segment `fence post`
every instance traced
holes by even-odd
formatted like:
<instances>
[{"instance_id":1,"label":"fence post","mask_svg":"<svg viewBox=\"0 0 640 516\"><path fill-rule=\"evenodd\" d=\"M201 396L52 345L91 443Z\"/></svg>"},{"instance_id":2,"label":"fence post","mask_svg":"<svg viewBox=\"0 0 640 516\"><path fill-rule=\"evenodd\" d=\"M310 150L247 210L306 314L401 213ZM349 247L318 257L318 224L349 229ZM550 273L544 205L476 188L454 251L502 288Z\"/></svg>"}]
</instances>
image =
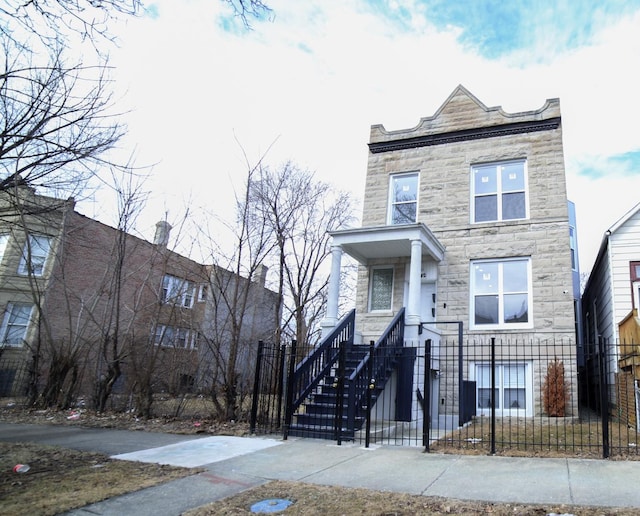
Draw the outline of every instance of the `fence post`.
<instances>
[{"instance_id":1,"label":"fence post","mask_svg":"<svg viewBox=\"0 0 640 516\"><path fill-rule=\"evenodd\" d=\"M287 377L287 381L285 415L285 419L283 436L283 440L287 440L290 427L293 415L293 400L294 378L295 364L297 344L296 340L292 340L291 347L291 354L289 358L289 365Z\"/></svg>"},{"instance_id":2,"label":"fence post","mask_svg":"<svg viewBox=\"0 0 640 516\"><path fill-rule=\"evenodd\" d=\"M601 415L602 425L602 444L603 458L607 459L610 455L609 426L609 397L608 386L607 369L604 338L599 336L598 348L599 360L599 374Z\"/></svg>"},{"instance_id":3,"label":"fence post","mask_svg":"<svg viewBox=\"0 0 640 516\"><path fill-rule=\"evenodd\" d=\"M337 445L341 445L344 395L344 383L346 354L346 341L340 341L337 378L334 384L336 388L336 401L335 424L335 437L337 441Z\"/></svg>"},{"instance_id":4,"label":"fence post","mask_svg":"<svg viewBox=\"0 0 640 516\"><path fill-rule=\"evenodd\" d=\"M285 344L282 344L279 349L279 356L277 378L277 424L276 428L279 428L282 422L282 406L284 387L285 368L286 346Z\"/></svg>"},{"instance_id":5,"label":"fence post","mask_svg":"<svg viewBox=\"0 0 640 516\"><path fill-rule=\"evenodd\" d=\"M457 321L458 329L458 391L459 403L458 412L459 410L458 425L461 428L464 424L465 403L463 386L464 382L463 378L464 370L464 363L463 332L463 325L462 321Z\"/></svg>"},{"instance_id":6,"label":"fence post","mask_svg":"<svg viewBox=\"0 0 640 516\"><path fill-rule=\"evenodd\" d=\"M258 404L260 389L260 377L263 354L264 342L259 339L256 361L256 366L254 378L254 383L252 404L250 420L250 432L251 434L255 433Z\"/></svg>"},{"instance_id":7,"label":"fence post","mask_svg":"<svg viewBox=\"0 0 640 516\"><path fill-rule=\"evenodd\" d=\"M372 406L372 392L375 387L375 378L373 372L374 366L373 362L374 358L375 341L371 340L370 342L369 351L368 372L369 384L367 387L367 402L366 425L365 444L365 448L368 448L370 443L371 416Z\"/></svg>"},{"instance_id":8,"label":"fence post","mask_svg":"<svg viewBox=\"0 0 640 516\"><path fill-rule=\"evenodd\" d=\"M430 424L431 408L430 404L431 396L431 370L430 366L431 362L431 346L432 340L428 338L425 343L424 383L423 386L424 391L423 406L423 445L425 448L425 452L429 452L430 446Z\"/></svg>"},{"instance_id":9,"label":"fence post","mask_svg":"<svg viewBox=\"0 0 640 516\"><path fill-rule=\"evenodd\" d=\"M496 451L495 445L496 443L495 429L496 423L496 410L495 389L496 385L495 370L496 366L495 355L495 337L491 337L491 371L490 376L491 390L490 394L491 412L491 427L490 450L490 455L495 455Z\"/></svg>"}]
</instances>

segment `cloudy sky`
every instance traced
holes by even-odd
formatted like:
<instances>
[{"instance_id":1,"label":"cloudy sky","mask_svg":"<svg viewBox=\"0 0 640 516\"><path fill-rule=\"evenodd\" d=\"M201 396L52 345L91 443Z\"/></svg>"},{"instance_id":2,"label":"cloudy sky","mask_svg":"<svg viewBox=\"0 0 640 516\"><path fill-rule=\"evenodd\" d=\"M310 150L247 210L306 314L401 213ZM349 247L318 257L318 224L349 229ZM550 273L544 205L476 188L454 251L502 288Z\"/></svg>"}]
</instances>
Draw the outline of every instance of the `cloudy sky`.
<instances>
[{"instance_id":1,"label":"cloudy sky","mask_svg":"<svg viewBox=\"0 0 640 516\"><path fill-rule=\"evenodd\" d=\"M290 160L361 199L367 163L367 144L371 124L383 124L388 130L414 127L422 116L432 116L458 84L462 84L487 106L501 106L510 113L541 108L547 98L561 98L568 191L577 208L581 269L589 272L605 230L640 201L639 75L640 47L640 0L330 0L266 0L273 10L268 18L253 21L249 32L220 0L149 0L145 14L119 26L120 48L111 53L119 88L126 93L122 104L134 109L127 117L130 133L126 144L136 149L139 164L156 164L146 188L153 193L140 221L142 234L151 239L156 220L178 218L187 204L193 208L206 207L223 217L231 215L233 194L247 171L246 160L254 164L261 157L271 167ZM83 212L99 216L99 203L88 203Z\"/></svg>"}]
</instances>

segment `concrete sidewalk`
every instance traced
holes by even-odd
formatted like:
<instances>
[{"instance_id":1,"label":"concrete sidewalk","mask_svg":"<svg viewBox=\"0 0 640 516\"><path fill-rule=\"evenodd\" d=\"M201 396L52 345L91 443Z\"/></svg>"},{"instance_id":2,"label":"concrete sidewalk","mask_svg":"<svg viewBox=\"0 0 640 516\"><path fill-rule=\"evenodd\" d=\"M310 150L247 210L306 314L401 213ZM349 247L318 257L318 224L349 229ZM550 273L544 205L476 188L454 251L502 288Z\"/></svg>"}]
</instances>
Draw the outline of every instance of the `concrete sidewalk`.
<instances>
[{"instance_id":1,"label":"concrete sidewalk","mask_svg":"<svg viewBox=\"0 0 640 516\"><path fill-rule=\"evenodd\" d=\"M0 440L30 441L105 452L111 455L128 454L129 459L157 461L167 463L194 452L203 458L206 472L88 506L68 513L75 515L178 515L185 511L220 499L271 480L284 480L401 492L420 495L498 502L588 505L620 507L638 507L640 512L640 462L581 459L523 458L426 454L421 447L364 447L354 444L337 445L329 441L294 438L289 440L216 436L200 437L66 427L41 427L34 425L12 425L0 423Z\"/></svg>"}]
</instances>

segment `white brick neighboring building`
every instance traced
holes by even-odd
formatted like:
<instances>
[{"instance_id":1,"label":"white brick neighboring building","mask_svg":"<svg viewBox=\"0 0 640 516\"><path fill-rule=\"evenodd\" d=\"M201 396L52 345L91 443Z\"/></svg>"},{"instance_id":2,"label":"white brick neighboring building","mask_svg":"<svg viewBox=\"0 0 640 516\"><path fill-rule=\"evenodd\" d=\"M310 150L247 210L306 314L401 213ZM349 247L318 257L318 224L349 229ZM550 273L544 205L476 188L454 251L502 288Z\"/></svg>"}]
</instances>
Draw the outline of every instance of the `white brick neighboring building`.
<instances>
[{"instance_id":1,"label":"white brick neighboring building","mask_svg":"<svg viewBox=\"0 0 640 516\"><path fill-rule=\"evenodd\" d=\"M455 328L438 321L462 321L466 339L495 337L524 338L532 342L560 339L575 341L574 279L577 260L572 260L569 213L566 189L559 99L548 99L539 110L508 114L499 107L486 107L462 86L458 86L433 116L422 118L414 128L389 132L379 124L371 127L362 228L333 232L333 276L330 286L328 310L324 323L325 333L337 322L338 291L335 271L339 271L343 252L359 261L356 306L356 327L364 343L377 338L398 311L405 307L405 342L426 338L425 331L436 340L456 335ZM575 376L575 353L564 358L573 364L568 373ZM527 385L527 400L540 390L532 384ZM528 404L526 416L533 415L532 406L540 407L538 401ZM528 378L539 377L540 373L528 373Z\"/></svg>"}]
</instances>

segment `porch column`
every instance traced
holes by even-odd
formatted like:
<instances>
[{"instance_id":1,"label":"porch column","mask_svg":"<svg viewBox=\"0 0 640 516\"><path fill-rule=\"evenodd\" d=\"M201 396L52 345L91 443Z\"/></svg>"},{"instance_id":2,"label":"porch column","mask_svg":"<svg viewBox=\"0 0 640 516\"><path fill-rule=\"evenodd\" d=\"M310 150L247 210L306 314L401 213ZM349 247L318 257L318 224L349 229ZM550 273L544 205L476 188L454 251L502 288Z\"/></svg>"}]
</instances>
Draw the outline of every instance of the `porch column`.
<instances>
[{"instance_id":1,"label":"porch column","mask_svg":"<svg viewBox=\"0 0 640 516\"><path fill-rule=\"evenodd\" d=\"M420 239L413 239L411 243L410 273L409 278L409 290L408 303L405 320L406 325L420 325L420 306L421 284L422 243Z\"/></svg>"},{"instance_id":2,"label":"porch column","mask_svg":"<svg viewBox=\"0 0 640 516\"><path fill-rule=\"evenodd\" d=\"M322 332L322 339L331 332L338 322L338 308L341 264L342 250L341 246L331 246L331 253L332 259L327 296L327 306L325 316L321 324Z\"/></svg>"}]
</instances>

